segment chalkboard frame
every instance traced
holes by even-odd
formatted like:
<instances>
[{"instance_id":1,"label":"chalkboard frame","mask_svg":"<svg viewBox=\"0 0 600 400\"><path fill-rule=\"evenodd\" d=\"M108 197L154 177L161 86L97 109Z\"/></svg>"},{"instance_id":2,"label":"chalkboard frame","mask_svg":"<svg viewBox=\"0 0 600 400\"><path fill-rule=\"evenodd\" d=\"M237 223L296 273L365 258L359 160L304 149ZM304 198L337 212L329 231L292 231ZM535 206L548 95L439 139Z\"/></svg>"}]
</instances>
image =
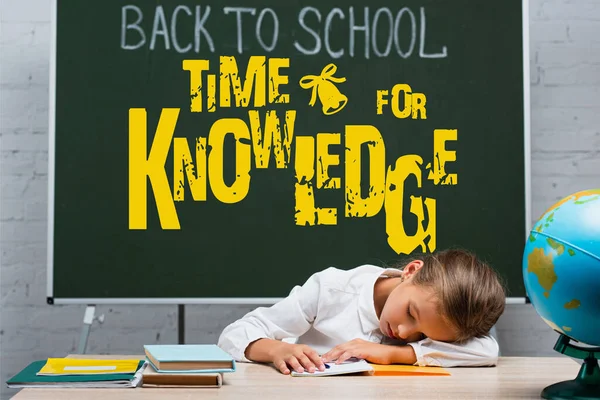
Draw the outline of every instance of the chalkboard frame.
<instances>
[{"instance_id":1,"label":"chalkboard frame","mask_svg":"<svg viewBox=\"0 0 600 400\"><path fill-rule=\"evenodd\" d=\"M244 298L59 298L54 296L54 258L55 186L55 163L56 149L55 145L56 79L57 35L57 14L58 0L51 0L51 21L49 83L48 172L48 219L47 242L47 301L49 305L69 304L74 305L95 304L112 304L116 305L135 304L145 305L156 304L170 305L199 304L246 304L265 305L274 304L283 298L260 297ZM523 82L524 128L524 147L525 197L524 201L525 215L524 241L527 237L532 225L531 196L531 138L530 115L530 77L529 54L529 0L522 0L522 20ZM523 304L529 301L524 297L506 297L506 304Z\"/></svg>"}]
</instances>

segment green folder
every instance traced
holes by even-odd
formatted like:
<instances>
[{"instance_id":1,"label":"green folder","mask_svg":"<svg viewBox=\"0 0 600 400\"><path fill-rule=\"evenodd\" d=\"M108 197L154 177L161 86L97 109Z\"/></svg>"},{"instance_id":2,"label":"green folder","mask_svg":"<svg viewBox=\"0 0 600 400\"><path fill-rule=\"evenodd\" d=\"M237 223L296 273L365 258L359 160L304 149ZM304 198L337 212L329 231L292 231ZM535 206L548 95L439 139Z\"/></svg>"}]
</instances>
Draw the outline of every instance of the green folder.
<instances>
[{"instance_id":1,"label":"green folder","mask_svg":"<svg viewBox=\"0 0 600 400\"><path fill-rule=\"evenodd\" d=\"M113 374L91 375L74 375L52 376L40 376L36 375L46 363L47 359L33 362L12 378L6 382L9 388L33 388L37 387L76 388L103 388L126 387L136 387L141 379L145 360L140 360L136 374Z\"/></svg>"}]
</instances>

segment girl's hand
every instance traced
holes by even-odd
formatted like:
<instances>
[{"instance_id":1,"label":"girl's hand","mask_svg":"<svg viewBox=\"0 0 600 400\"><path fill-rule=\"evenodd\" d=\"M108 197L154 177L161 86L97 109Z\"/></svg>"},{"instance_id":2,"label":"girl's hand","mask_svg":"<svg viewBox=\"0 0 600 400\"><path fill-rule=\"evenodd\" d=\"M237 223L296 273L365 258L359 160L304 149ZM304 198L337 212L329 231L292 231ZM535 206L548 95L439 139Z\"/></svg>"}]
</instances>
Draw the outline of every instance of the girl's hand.
<instances>
[{"instance_id":1,"label":"girl's hand","mask_svg":"<svg viewBox=\"0 0 600 400\"><path fill-rule=\"evenodd\" d=\"M336 364L339 364L353 357L366 360L376 364L391 364L393 360L393 355L395 350L394 346L385 345L374 343L360 339L356 339L337 346L326 353L321 357L324 362L330 362L336 360Z\"/></svg>"},{"instance_id":2,"label":"girl's hand","mask_svg":"<svg viewBox=\"0 0 600 400\"><path fill-rule=\"evenodd\" d=\"M284 374L290 374L290 369L301 373L305 371L311 372L315 372L317 368L321 371L325 371L325 366L318 353L310 347L305 345L282 343L272 351L271 356L272 361L277 368Z\"/></svg>"}]
</instances>

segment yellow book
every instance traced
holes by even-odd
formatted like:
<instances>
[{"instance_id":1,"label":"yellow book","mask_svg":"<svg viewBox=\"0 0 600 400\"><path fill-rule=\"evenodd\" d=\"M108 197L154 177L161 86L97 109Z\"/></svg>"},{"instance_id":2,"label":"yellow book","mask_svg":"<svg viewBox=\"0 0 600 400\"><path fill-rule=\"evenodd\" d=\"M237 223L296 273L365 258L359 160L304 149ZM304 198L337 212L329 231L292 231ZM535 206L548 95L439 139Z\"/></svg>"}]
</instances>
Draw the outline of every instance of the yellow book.
<instances>
[{"instance_id":1,"label":"yellow book","mask_svg":"<svg viewBox=\"0 0 600 400\"><path fill-rule=\"evenodd\" d=\"M451 375L446 369L439 367L424 367L408 365L387 365L371 364L373 371L372 375L377 376L430 376Z\"/></svg>"},{"instance_id":2,"label":"yellow book","mask_svg":"<svg viewBox=\"0 0 600 400\"><path fill-rule=\"evenodd\" d=\"M136 359L113 360L109 359L86 359L64 358L48 358L47 362L37 374L38 375L54 376L67 375L88 375L111 374L122 374L135 373L138 367L140 360Z\"/></svg>"}]
</instances>

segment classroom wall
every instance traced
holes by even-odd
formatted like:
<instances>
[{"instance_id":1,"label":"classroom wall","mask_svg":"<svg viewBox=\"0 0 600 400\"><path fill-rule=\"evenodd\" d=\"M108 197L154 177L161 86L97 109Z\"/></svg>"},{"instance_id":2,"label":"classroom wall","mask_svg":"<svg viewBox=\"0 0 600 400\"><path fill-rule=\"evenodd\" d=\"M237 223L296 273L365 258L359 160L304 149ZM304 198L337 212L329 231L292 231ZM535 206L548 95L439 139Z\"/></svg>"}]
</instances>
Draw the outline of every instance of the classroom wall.
<instances>
[{"instance_id":1,"label":"classroom wall","mask_svg":"<svg viewBox=\"0 0 600 400\"><path fill-rule=\"evenodd\" d=\"M15 393L3 387L7 379L32 360L76 352L84 310L82 306L46 306L46 255L48 156L48 113L50 0L1 0L0 5L0 157L1 185L0 189L1 251L0 285L1 303L0 326L0 360L1 398L6 399ZM531 0L530 5L530 28L533 218L537 217L556 200L565 195L582 189L600 186L600 3L596 0ZM104 322L95 321L87 351L99 353L141 353L143 344L177 342L177 306L104 306L97 309L97 315L104 315ZM498 333L503 355L529 355L551 356L556 354L552 348L557 335L543 323L530 306L509 306L498 324ZM214 342L225 325L251 310L253 306L212 306L187 306L186 337L189 342Z\"/></svg>"}]
</instances>

